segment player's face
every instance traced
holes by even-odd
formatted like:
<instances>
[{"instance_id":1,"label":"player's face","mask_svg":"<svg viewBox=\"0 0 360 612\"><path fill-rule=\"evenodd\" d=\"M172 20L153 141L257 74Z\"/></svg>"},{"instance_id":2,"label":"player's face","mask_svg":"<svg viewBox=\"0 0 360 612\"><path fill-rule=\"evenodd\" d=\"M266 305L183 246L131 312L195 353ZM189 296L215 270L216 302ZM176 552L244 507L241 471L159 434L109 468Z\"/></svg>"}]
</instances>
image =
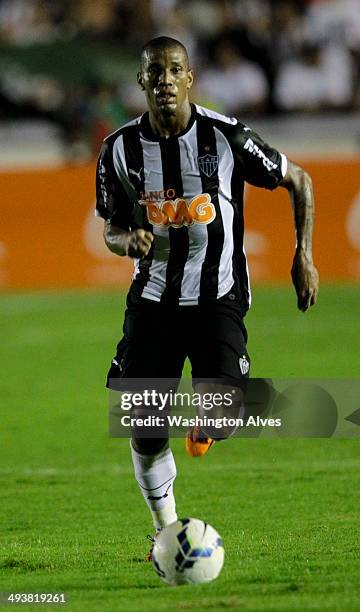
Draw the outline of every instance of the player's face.
<instances>
[{"instance_id":1,"label":"player's face","mask_svg":"<svg viewBox=\"0 0 360 612\"><path fill-rule=\"evenodd\" d=\"M145 92L149 109L156 114L169 115L176 115L183 106L183 103L188 100L188 93L191 87L193 80L193 72L189 70L186 57L183 51L180 47L168 47L170 48L158 49L148 52L143 59L142 71L138 76L138 81L140 85Z\"/></svg>"}]
</instances>

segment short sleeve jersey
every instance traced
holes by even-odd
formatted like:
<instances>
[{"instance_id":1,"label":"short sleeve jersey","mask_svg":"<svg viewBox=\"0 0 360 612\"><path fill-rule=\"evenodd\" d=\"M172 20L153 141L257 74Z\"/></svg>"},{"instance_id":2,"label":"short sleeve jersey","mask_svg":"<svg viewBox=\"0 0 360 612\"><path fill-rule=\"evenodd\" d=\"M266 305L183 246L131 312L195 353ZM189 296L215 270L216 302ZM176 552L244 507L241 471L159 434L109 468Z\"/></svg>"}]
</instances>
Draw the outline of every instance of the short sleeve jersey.
<instances>
[{"instance_id":1,"label":"short sleeve jersey","mask_svg":"<svg viewBox=\"0 0 360 612\"><path fill-rule=\"evenodd\" d=\"M147 257L136 260L131 290L135 296L167 304L183 306L209 302L232 292L246 312L251 298L246 257L244 247L243 194L245 182L271 190L277 187L286 174L287 160L284 155L264 142L252 129L237 120L193 104L191 118L184 132L167 139L156 137L152 131L147 113L127 124L105 139L97 165L97 196L96 213L115 226L127 231L142 227L154 233L153 245Z\"/></svg>"}]
</instances>

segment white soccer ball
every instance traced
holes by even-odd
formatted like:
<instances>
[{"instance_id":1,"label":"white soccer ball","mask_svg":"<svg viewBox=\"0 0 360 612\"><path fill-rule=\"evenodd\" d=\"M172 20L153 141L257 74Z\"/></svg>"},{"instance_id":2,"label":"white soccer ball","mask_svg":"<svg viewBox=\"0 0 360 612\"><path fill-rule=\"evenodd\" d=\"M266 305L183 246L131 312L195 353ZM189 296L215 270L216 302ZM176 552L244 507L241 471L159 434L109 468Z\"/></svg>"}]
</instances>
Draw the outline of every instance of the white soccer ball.
<instances>
[{"instance_id":1,"label":"white soccer ball","mask_svg":"<svg viewBox=\"0 0 360 612\"><path fill-rule=\"evenodd\" d=\"M224 551L222 539L214 528L201 520L192 518L185 518L177 521L166 527L156 535L152 556L152 560L155 570L162 580L170 585L195 584L210 582L219 576L224 562Z\"/></svg>"}]
</instances>

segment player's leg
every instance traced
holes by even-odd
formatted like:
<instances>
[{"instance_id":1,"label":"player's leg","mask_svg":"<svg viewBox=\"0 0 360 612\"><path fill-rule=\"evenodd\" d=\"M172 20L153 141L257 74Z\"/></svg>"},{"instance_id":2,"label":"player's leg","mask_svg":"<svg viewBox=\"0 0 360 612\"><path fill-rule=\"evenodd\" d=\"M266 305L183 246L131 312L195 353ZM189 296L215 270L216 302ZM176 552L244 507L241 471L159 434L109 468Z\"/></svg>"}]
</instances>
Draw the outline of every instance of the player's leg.
<instances>
[{"instance_id":1,"label":"player's leg","mask_svg":"<svg viewBox=\"0 0 360 612\"><path fill-rule=\"evenodd\" d=\"M123 328L124 336L118 345L116 354L108 375L108 387L117 389L123 384L126 391L127 379L138 381L139 389L143 388L143 381L151 379L155 390L159 385L163 391L168 381L176 385L181 376L185 355L178 337L169 338L169 329L173 328L174 322L170 315L162 306L143 300L141 304L127 309ZM176 475L176 467L172 452L168 444L167 429L148 428L132 429L131 452L135 475L142 494L151 514L154 527L158 530L177 520L176 508L173 488Z\"/></svg>"},{"instance_id":2,"label":"player's leg","mask_svg":"<svg viewBox=\"0 0 360 612\"><path fill-rule=\"evenodd\" d=\"M201 411L201 416L205 415L209 417L234 419L240 421L244 412L244 395L250 368L250 359L246 348L247 334L240 309L229 298L223 298L212 304L200 306L196 313L192 346L190 357L194 387L195 391L204 396L219 394L226 399L224 403L210 409ZM206 453L215 439L225 439L234 433L237 428L227 426L224 419L224 426L220 429L208 429L198 427L189 432L186 438L186 449L191 456L200 456Z\"/></svg>"},{"instance_id":3,"label":"player's leg","mask_svg":"<svg viewBox=\"0 0 360 612\"><path fill-rule=\"evenodd\" d=\"M138 483L142 494L151 514L153 523L155 529L159 530L177 520L176 506L173 487L176 476L176 467L173 455L168 443L168 439L158 438L138 438L134 436L131 441L131 454L135 473L135 477Z\"/></svg>"}]
</instances>

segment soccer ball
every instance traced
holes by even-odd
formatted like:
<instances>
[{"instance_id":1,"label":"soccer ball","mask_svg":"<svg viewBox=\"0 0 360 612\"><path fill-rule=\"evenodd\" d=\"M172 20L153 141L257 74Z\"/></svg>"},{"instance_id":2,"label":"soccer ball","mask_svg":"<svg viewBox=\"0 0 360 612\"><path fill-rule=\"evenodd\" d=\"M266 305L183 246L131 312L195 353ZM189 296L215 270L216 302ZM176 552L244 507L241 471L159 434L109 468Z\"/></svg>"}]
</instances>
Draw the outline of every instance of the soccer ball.
<instances>
[{"instance_id":1,"label":"soccer ball","mask_svg":"<svg viewBox=\"0 0 360 612\"><path fill-rule=\"evenodd\" d=\"M170 585L197 584L209 582L218 577L224 562L224 551L222 539L214 528L201 520L192 518L185 518L177 521L166 527L156 535L152 556L152 560L155 570L162 580Z\"/></svg>"}]
</instances>

